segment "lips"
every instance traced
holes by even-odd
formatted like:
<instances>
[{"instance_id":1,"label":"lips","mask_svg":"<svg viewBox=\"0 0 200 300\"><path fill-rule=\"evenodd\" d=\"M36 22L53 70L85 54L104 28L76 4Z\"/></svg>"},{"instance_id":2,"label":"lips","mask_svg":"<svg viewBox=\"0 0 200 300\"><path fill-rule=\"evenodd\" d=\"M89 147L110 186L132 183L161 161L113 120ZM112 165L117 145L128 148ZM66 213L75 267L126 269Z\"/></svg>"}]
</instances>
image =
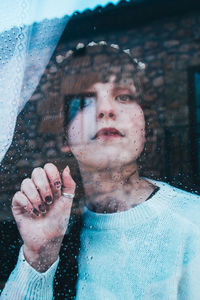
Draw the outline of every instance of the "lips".
<instances>
[{"instance_id":1,"label":"lips","mask_svg":"<svg viewBox=\"0 0 200 300\"><path fill-rule=\"evenodd\" d=\"M103 128L97 132L93 139L95 139L99 137L124 137L124 134L123 134L118 130L116 128L112 128L111 127L107 128Z\"/></svg>"}]
</instances>

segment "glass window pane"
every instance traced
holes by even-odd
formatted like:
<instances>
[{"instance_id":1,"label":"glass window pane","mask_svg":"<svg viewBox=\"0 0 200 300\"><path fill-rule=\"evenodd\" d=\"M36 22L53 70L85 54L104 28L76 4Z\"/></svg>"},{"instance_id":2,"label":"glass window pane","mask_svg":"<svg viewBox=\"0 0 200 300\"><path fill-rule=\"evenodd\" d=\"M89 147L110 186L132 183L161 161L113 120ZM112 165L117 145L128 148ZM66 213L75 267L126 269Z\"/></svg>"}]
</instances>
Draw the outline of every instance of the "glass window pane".
<instances>
[{"instance_id":1,"label":"glass window pane","mask_svg":"<svg viewBox=\"0 0 200 300\"><path fill-rule=\"evenodd\" d=\"M2 162L0 173L0 230L1 234L0 251L0 286L2 299L96 299L100 300L107 299L198 299L200 275L200 187L199 183L200 157L200 101L199 14L193 1L181 3L181 8L177 1L167 1L163 10L163 2L151 0L134 1L92 1L71 2L65 10L52 6L55 2L49 1L48 9L38 2L38 18L46 12L57 13L57 18L35 19L35 24L12 31L0 33L1 56L6 48L10 56L5 57L10 64L6 73L3 66L0 70L6 77L0 98L7 101L0 102L7 109L0 120L13 138L11 146L4 142L9 149ZM22 51L19 33L28 32L22 60L10 61L16 49ZM64 11L68 14L63 22Z\"/></svg>"}]
</instances>

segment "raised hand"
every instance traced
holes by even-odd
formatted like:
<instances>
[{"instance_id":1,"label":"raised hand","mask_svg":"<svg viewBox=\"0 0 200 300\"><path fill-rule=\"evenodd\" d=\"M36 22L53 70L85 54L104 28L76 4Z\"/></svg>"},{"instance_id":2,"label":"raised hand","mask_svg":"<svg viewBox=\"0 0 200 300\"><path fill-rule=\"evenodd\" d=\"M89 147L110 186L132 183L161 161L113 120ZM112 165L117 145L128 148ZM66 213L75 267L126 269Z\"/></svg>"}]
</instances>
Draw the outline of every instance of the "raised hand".
<instances>
[{"instance_id":1,"label":"raised hand","mask_svg":"<svg viewBox=\"0 0 200 300\"><path fill-rule=\"evenodd\" d=\"M21 191L16 192L12 201L12 211L16 221L19 231L24 242L23 250L26 260L38 271L43 272L49 268L57 258L58 256L62 240L67 228L69 220L73 198L67 197L67 193L73 195L75 191L75 183L71 177L69 168L67 167L63 170L62 179L56 166L48 162L43 168L36 168L33 170L31 178L24 179L21 185ZM65 196L61 195L64 191Z\"/></svg>"}]
</instances>

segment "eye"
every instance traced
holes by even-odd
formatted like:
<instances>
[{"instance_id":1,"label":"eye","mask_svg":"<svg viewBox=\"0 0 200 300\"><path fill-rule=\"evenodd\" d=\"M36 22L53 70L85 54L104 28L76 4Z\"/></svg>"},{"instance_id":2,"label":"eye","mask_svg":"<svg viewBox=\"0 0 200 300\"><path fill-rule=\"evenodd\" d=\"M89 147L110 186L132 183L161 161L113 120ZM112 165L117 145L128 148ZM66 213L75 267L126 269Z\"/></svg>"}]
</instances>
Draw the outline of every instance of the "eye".
<instances>
[{"instance_id":1,"label":"eye","mask_svg":"<svg viewBox=\"0 0 200 300\"><path fill-rule=\"evenodd\" d=\"M67 99L65 107L67 116L66 117L68 121L69 119L70 123L79 112L84 110L87 107L94 103L95 99L96 99L94 94L82 94L80 95L74 95Z\"/></svg>"},{"instance_id":2,"label":"eye","mask_svg":"<svg viewBox=\"0 0 200 300\"><path fill-rule=\"evenodd\" d=\"M67 109L68 117L69 121L72 121L73 119L79 111L80 109L80 99L78 98L73 98L75 99L71 99L67 104Z\"/></svg>"},{"instance_id":3,"label":"eye","mask_svg":"<svg viewBox=\"0 0 200 300\"><path fill-rule=\"evenodd\" d=\"M118 95L114 98L118 101L123 102L129 102L134 101L134 97L132 95L128 94L121 94L119 95Z\"/></svg>"}]
</instances>

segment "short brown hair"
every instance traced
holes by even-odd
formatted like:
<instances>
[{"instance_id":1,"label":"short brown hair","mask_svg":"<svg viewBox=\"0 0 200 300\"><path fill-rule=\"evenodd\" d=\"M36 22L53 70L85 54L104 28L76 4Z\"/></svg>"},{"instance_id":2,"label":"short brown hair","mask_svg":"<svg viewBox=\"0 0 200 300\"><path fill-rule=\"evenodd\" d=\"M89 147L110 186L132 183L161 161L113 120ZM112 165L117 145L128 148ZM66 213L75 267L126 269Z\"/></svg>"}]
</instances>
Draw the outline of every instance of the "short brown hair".
<instances>
[{"instance_id":1,"label":"short brown hair","mask_svg":"<svg viewBox=\"0 0 200 300\"><path fill-rule=\"evenodd\" d=\"M136 88L139 103L142 102L141 79L142 74L138 64L131 56L120 49L117 49L109 45L96 45L94 46L89 46L74 50L71 56L63 62L64 66L63 67L64 72L62 82L61 89L62 95L67 95L76 93L80 93L84 90L88 89L91 85L97 82L108 82L111 75L115 75L117 83L122 84L127 83L132 80Z\"/></svg>"}]
</instances>

